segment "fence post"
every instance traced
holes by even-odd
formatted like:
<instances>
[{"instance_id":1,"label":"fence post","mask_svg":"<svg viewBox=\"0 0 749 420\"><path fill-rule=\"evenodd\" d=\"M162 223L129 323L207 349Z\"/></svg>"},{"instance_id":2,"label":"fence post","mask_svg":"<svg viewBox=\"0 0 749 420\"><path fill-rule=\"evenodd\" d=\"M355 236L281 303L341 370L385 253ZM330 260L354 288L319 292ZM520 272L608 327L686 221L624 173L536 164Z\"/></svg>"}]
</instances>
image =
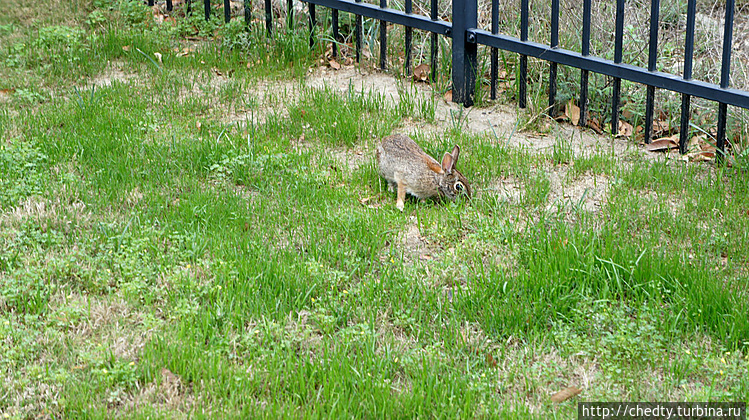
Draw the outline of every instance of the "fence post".
<instances>
[{"instance_id":1,"label":"fence post","mask_svg":"<svg viewBox=\"0 0 749 420\"><path fill-rule=\"evenodd\" d=\"M735 0L727 0L726 3L722 58L720 87L724 89L729 88L730 78L731 50L732 46L733 27ZM717 147L716 160L721 163L725 156L726 127L727 117L727 104L719 102L717 134L716 149Z\"/></svg>"},{"instance_id":2,"label":"fence post","mask_svg":"<svg viewBox=\"0 0 749 420\"><path fill-rule=\"evenodd\" d=\"M467 35L466 30L476 28L478 19L477 4L478 0L453 0L453 25L452 30L453 50L452 54L453 76L453 91L452 98L454 102L461 103L466 107L472 106L474 101L477 66L477 44L474 35Z\"/></svg>"}]
</instances>

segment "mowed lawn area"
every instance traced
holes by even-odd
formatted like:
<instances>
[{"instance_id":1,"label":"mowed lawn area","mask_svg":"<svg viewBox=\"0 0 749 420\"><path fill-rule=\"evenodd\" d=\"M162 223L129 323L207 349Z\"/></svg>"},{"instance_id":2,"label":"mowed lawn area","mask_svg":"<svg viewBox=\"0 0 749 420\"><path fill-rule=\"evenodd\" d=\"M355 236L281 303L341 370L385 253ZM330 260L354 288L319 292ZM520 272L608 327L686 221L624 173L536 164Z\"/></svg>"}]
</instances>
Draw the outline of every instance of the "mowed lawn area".
<instances>
[{"instance_id":1,"label":"mowed lawn area","mask_svg":"<svg viewBox=\"0 0 749 420\"><path fill-rule=\"evenodd\" d=\"M749 401L749 161L737 146L729 165L680 159L677 153L648 153L632 139L606 137L515 108L513 101L464 110L445 101L442 90L372 71L375 62L362 62L362 72L389 80L396 93L323 84L334 75L323 38L310 50L305 20L288 32L281 24L269 39L260 19L247 32L241 17L223 25L220 7L213 22L203 23L202 2L194 2L195 15L167 17L134 0L0 1L0 418L575 418L580 401ZM406 132L436 159L460 144L459 168L475 191L471 200L421 202L409 197L402 213L377 170L374 151L382 136ZM514 131L472 127L469 118L509 111L523 122ZM556 404L550 396L569 387L580 395ZM359 73L343 58L339 72Z\"/></svg>"}]
</instances>

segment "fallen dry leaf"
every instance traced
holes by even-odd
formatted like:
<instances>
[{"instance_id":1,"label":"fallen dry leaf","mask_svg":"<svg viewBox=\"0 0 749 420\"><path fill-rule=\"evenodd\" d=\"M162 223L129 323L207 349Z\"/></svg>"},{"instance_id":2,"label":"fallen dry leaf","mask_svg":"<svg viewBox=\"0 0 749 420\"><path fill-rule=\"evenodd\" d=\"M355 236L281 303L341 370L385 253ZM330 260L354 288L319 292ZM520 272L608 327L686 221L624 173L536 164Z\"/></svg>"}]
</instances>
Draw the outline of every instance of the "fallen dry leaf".
<instances>
[{"instance_id":1,"label":"fallen dry leaf","mask_svg":"<svg viewBox=\"0 0 749 420\"><path fill-rule=\"evenodd\" d=\"M710 161L714 159L715 159L715 152L713 151L700 151L702 152L693 153L688 155L690 161L695 162L699 162Z\"/></svg>"},{"instance_id":2,"label":"fallen dry leaf","mask_svg":"<svg viewBox=\"0 0 749 420\"><path fill-rule=\"evenodd\" d=\"M565 114L569 120L573 125L578 125L580 117L580 108L576 105L572 99L565 105Z\"/></svg>"},{"instance_id":3,"label":"fallen dry leaf","mask_svg":"<svg viewBox=\"0 0 749 420\"><path fill-rule=\"evenodd\" d=\"M330 60L329 62L329 66L335 70L338 70L342 67L341 66L336 60Z\"/></svg>"},{"instance_id":4,"label":"fallen dry leaf","mask_svg":"<svg viewBox=\"0 0 749 420\"><path fill-rule=\"evenodd\" d=\"M359 201L361 205L367 207L367 208L376 209L381 207L381 203L375 202L373 199L377 197L366 197L364 198L359 198L358 202Z\"/></svg>"},{"instance_id":5,"label":"fallen dry leaf","mask_svg":"<svg viewBox=\"0 0 749 420\"><path fill-rule=\"evenodd\" d=\"M560 403L570 399L576 396L582 392L582 390L573 386L570 386L558 392L551 397L551 401L555 403Z\"/></svg>"},{"instance_id":6,"label":"fallen dry leaf","mask_svg":"<svg viewBox=\"0 0 749 420\"><path fill-rule=\"evenodd\" d=\"M632 125L625 121L620 121L618 127L618 131L617 136L620 137L630 137L633 133L633 129Z\"/></svg>"},{"instance_id":7,"label":"fallen dry leaf","mask_svg":"<svg viewBox=\"0 0 749 420\"><path fill-rule=\"evenodd\" d=\"M424 82L428 81L430 69L429 65L425 64L420 64L414 68L413 73L413 80L419 82L419 81Z\"/></svg>"},{"instance_id":8,"label":"fallen dry leaf","mask_svg":"<svg viewBox=\"0 0 749 420\"><path fill-rule=\"evenodd\" d=\"M669 150L678 148L678 135L657 139L646 145L646 150L652 152L669 151Z\"/></svg>"},{"instance_id":9,"label":"fallen dry leaf","mask_svg":"<svg viewBox=\"0 0 749 420\"><path fill-rule=\"evenodd\" d=\"M449 90L445 93L444 98L447 102L452 102L452 90Z\"/></svg>"},{"instance_id":10,"label":"fallen dry leaf","mask_svg":"<svg viewBox=\"0 0 749 420\"><path fill-rule=\"evenodd\" d=\"M598 134L602 134L603 132L602 128L598 119L590 119L588 123L588 126L594 131Z\"/></svg>"},{"instance_id":11,"label":"fallen dry leaf","mask_svg":"<svg viewBox=\"0 0 749 420\"><path fill-rule=\"evenodd\" d=\"M353 65L353 58L349 57L346 57L344 64L345 66L349 66Z\"/></svg>"},{"instance_id":12,"label":"fallen dry leaf","mask_svg":"<svg viewBox=\"0 0 749 420\"><path fill-rule=\"evenodd\" d=\"M497 363L491 353L487 353L486 356L486 363L493 367L497 367Z\"/></svg>"},{"instance_id":13,"label":"fallen dry leaf","mask_svg":"<svg viewBox=\"0 0 749 420\"><path fill-rule=\"evenodd\" d=\"M130 51L131 47L130 45L125 45L127 46L122 46L122 50L128 52L126 51Z\"/></svg>"},{"instance_id":14,"label":"fallen dry leaf","mask_svg":"<svg viewBox=\"0 0 749 420\"><path fill-rule=\"evenodd\" d=\"M196 50L193 48L186 47L181 50L181 51L177 48L175 48L175 51L177 51L176 57L180 57L186 56L194 52Z\"/></svg>"},{"instance_id":15,"label":"fallen dry leaf","mask_svg":"<svg viewBox=\"0 0 749 420\"><path fill-rule=\"evenodd\" d=\"M667 121L659 120L657 120L652 122L652 136L655 137L661 137L665 134L669 132L669 125Z\"/></svg>"},{"instance_id":16,"label":"fallen dry leaf","mask_svg":"<svg viewBox=\"0 0 749 420\"><path fill-rule=\"evenodd\" d=\"M202 123L199 121L197 121L196 123L196 127L199 131L202 127Z\"/></svg>"}]
</instances>

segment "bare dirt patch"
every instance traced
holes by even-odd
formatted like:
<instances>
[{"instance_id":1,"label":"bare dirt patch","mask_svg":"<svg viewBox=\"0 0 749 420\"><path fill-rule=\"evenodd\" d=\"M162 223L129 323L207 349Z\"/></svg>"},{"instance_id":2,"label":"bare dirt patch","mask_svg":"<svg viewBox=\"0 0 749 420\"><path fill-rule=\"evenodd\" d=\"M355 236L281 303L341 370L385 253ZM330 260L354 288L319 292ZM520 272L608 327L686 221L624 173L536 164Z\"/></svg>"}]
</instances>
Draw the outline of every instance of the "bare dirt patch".
<instances>
[{"instance_id":1,"label":"bare dirt patch","mask_svg":"<svg viewBox=\"0 0 749 420\"><path fill-rule=\"evenodd\" d=\"M160 372L160 376L158 381L147 385L136 394L131 397L130 401L124 404L123 411L128 412L135 411L141 407L148 407L152 409L156 408L158 412L170 413L170 415L181 414L183 416L175 416L175 418L188 418L187 414L191 412L196 400L191 387L178 375L163 367Z\"/></svg>"},{"instance_id":2,"label":"bare dirt patch","mask_svg":"<svg viewBox=\"0 0 749 420\"><path fill-rule=\"evenodd\" d=\"M578 210L589 212L598 212L605 205L609 186L609 177L602 175L584 174L575 178L568 177L568 169L564 166L543 169L550 181L550 189L547 199L546 210L552 212ZM522 204L526 193L525 183L518 178L511 176L498 179L490 189L499 199L508 203L516 205Z\"/></svg>"},{"instance_id":3,"label":"bare dirt patch","mask_svg":"<svg viewBox=\"0 0 749 420\"><path fill-rule=\"evenodd\" d=\"M525 188L523 182L514 176L499 178L488 190L494 192L501 201L513 204L520 204L525 194Z\"/></svg>"},{"instance_id":4,"label":"bare dirt patch","mask_svg":"<svg viewBox=\"0 0 749 420\"><path fill-rule=\"evenodd\" d=\"M239 102L246 105L238 108L228 109L222 112L222 121L228 123L238 123L246 125L254 125L263 124L269 115L276 113L282 116L288 116L288 106L297 102L301 91L299 83L294 81L271 81L261 80L249 87ZM229 81L224 76L217 76L219 81L211 84L214 89L218 89ZM194 88L192 94L198 94ZM217 102L216 106L223 106Z\"/></svg>"},{"instance_id":5,"label":"bare dirt patch","mask_svg":"<svg viewBox=\"0 0 749 420\"><path fill-rule=\"evenodd\" d=\"M588 212L598 212L605 205L608 189L609 181L608 177L599 175L585 174L579 177L572 179L568 179L566 167L549 173L551 185L551 190L549 196L547 209L553 212L560 210L582 210Z\"/></svg>"},{"instance_id":6,"label":"bare dirt patch","mask_svg":"<svg viewBox=\"0 0 749 420\"><path fill-rule=\"evenodd\" d=\"M122 70L122 63L116 62L112 62L103 73L93 78L90 82L90 86L99 88L108 87L115 83L127 83L138 75L126 73Z\"/></svg>"},{"instance_id":7,"label":"bare dirt patch","mask_svg":"<svg viewBox=\"0 0 749 420\"><path fill-rule=\"evenodd\" d=\"M548 128L549 133L524 132L518 122L518 117L522 111L511 105L499 104L484 108L463 108L462 105L447 101L443 96L426 84L397 79L386 73L348 68L337 70L326 68L319 68L308 76L306 86L313 88L328 88L340 93L352 90L357 93L374 92L383 96L389 103L394 104L405 94L418 100L435 100L435 124L420 122L406 123L406 130L417 130L429 132L443 132L450 128L457 127L476 133L482 133L502 143L535 151L550 151L559 138L568 139L575 154L613 147L615 156L638 148L630 141L622 138L612 139L589 130L555 122L543 116L538 117L547 119L540 124Z\"/></svg>"},{"instance_id":8,"label":"bare dirt patch","mask_svg":"<svg viewBox=\"0 0 749 420\"><path fill-rule=\"evenodd\" d=\"M365 164L372 158L372 153L366 145L362 145L362 147L357 147L353 149L349 148L336 148L326 151L333 160L338 163L339 167L344 167L351 171L353 171Z\"/></svg>"}]
</instances>

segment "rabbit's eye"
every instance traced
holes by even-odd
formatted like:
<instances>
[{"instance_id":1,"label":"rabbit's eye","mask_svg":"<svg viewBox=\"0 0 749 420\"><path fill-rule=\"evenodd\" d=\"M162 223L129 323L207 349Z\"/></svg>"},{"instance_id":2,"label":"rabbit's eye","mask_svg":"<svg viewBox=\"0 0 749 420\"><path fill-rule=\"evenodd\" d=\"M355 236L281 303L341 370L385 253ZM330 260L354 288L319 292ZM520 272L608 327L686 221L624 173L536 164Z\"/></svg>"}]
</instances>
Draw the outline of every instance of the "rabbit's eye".
<instances>
[{"instance_id":1,"label":"rabbit's eye","mask_svg":"<svg viewBox=\"0 0 749 420\"><path fill-rule=\"evenodd\" d=\"M464 186L461 181L457 181L454 186L455 190L461 192L464 190Z\"/></svg>"}]
</instances>

